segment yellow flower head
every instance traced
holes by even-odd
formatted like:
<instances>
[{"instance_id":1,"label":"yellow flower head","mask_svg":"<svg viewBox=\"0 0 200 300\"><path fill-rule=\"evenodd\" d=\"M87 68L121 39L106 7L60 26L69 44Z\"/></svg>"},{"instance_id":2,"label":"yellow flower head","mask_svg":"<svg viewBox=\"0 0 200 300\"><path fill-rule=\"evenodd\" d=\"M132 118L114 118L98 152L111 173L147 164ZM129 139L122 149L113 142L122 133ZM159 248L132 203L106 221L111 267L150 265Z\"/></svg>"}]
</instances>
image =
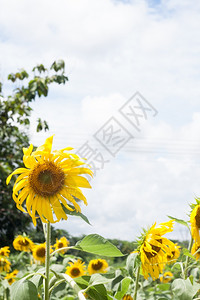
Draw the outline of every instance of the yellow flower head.
<instances>
[{"instance_id":1,"label":"yellow flower head","mask_svg":"<svg viewBox=\"0 0 200 300\"><path fill-rule=\"evenodd\" d=\"M58 240L59 239L56 239L56 243L54 245L55 250L56 250L60 249L64 247L68 247L69 245L69 241L65 238L67 237L62 237ZM67 250L61 250L60 253L64 254Z\"/></svg>"},{"instance_id":2,"label":"yellow flower head","mask_svg":"<svg viewBox=\"0 0 200 300\"><path fill-rule=\"evenodd\" d=\"M165 233L173 231L173 220L169 221L164 223L161 223L157 228L156 223L146 232L142 236L139 248L138 250L140 255L142 265L143 275L146 280L150 275L154 281L156 279L160 276L158 275L163 272L163 269L167 261L167 255L171 255L171 251L174 247L174 243L166 238L162 237Z\"/></svg>"},{"instance_id":3,"label":"yellow flower head","mask_svg":"<svg viewBox=\"0 0 200 300\"><path fill-rule=\"evenodd\" d=\"M12 271L14 272L8 273L5 277L5 279L7 279L9 284L11 285L14 281L15 283L15 278L19 271L17 270Z\"/></svg>"},{"instance_id":4,"label":"yellow flower head","mask_svg":"<svg viewBox=\"0 0 200 300\"><path fill-rule=\"evenodd\" d=\"M66 272L65 273L69 275L72 278L74 278L82 276L87 272L85 270L86 266L85 268L85 263L80 260L77 260L77 261L73 263L71 262L69 262L70 267L69 265L66 269Z\"/></svg>"},{"instance_id":5,"label":"yellow flower head","mask_svg":"<svg viewBox=\"0 0 200 300\"><path fill-rule=\"evenodd\" d=\"M108 264L106 260L102 259L94 259L96 260L91 260L89 263L88 267L88 271L90 275L96 273L106 273L108 268Z\"/></svg>"},{"instance_id":6,"label":"yellow flower head","mask_svg":"<svg viewBox=\"0 0 200 300\"><path fill-rule=\"evenodd\" d=\"M196 243L200 244L200 236L199 232L200 226L200 206L198 203L193 209L191 215L190 214L191 231L192 236L195 242L198 242Z\"/></svg>"},{"instance_id":7,"label":"yellow flower head","mask_svg":"<svg viewBox=\"0 0 200 300\"><path fill-rule=\"evenodd\" d=\"M5 258L4 257L0 257L0 272L4 272L2 271L9 272L10 271L10 267L11 263Z\"/></svg>"},{"instance_id":8,"label":"yellow flower head","mask_svg":"<svg viewBox=\"0 0 200 300\"><path fill-rule=\"evenodd\" d=\"M170 282L173 278L173 274L169 271L166 272L162 275L160 276L160 280L162 283L166 283Z\"/></svg>"},{"instance_id":9,"label":"yellow flower head","mask_svg":"<svg viewBox=\"0 0 200 300\"><path fill-rule=\"evenodd\" d=\"M9 256L10 250L9 251L9 246L5 246L5 247L0 248L0 256L10 257Z\"/></svg>"},{"instance_id":10,"label":"yellow flower head","mask_svg":"<svg viewBox=\"0 0 200 300\"><path fill-rule=\"evenodd\" d=\"M32 250L33 257L36 262L39 263L45 263L45 259L46 247L46 243L41 243L43 244L34 245L33 249ZM52 247L51 245L50 249L50 253L52 253L53 252Z\"/></svg>"},{"instance_id":11,"label":"yellow flower head","mask_svg":"<svg viewBox=\"0 0 200 300\"><path fill-rule=\"evenodd\" d=\"M34 245L34 244L29 238L25 236L20 235L18 236L17 236L13 242L13 246L16 250L29 252L30 251L31 251Z\"/></svg>"},{"instance_id":12,"label":"yellow flower head","mask_svg":"<svg viewBox=\"0 0 200 300\"><path fill-rule=\"evenodd\" d=\"M130 295L124 295L122 299L123 300L133 300L132 296Z\"/></svg>"},{"instance_id":13,"label":"yellow flower head","mask_svg":"<svg viewBox=\"0 0 200 300\"><path fill-rule=\"evenodd\" d=\"M200 260L200 244L199 244L196 242L194 242L194 243L191 250L191 254L193 254L195 256L196 260Z\"/></svg>"},{"instance_id":14,"label":"yellow flower head","mask_svg":"<svg viewBox=\"0 0 200 300\"><path fill-rule=\"evenodd\" d=\"M18 209L24 212L28 212L32 218L34 226L36 223L36 212L44 223L48 222L53 223L57 222L62 218L67 220L67 216L63 209L62 205L72 212L75 208L77 212L81 211L80 206L77 204L76 199L82 200L87 206L87 201L79 187L90 188L91 187L87 179L81 176L83 174L88 174L92 176L92 171L88 168L84 166L85 164L77 155L64 152L67 151L72 150L72 148L67 148L52 152L52 148L53 136L46 139L45 144L39 147L33 153L33 144L28 148L23 148L23 161L26 168L19 168L9 175L6 182L9 183L13 175L20 174L17 179L13 187L13 198ZM25 199L26 201L26 211L23 206ZM73 208L68 205L67 200L73 205ZM53 213L55 213L56 217L54 221Z\"/></svg>"},{"instance_id":15,"label":"yellow flower head","mask_svg":"<svg viewBox=\"0 0 200 300\"><path fill-rule=\"evenodd\" d=\"M174 249L172 246L171 250L171 254L170 255L168 254L167 256L168 264L172 264L173 263L179 258L180 254L180 247L176 242L174 245Z\"/></svg>"}]
</instances>

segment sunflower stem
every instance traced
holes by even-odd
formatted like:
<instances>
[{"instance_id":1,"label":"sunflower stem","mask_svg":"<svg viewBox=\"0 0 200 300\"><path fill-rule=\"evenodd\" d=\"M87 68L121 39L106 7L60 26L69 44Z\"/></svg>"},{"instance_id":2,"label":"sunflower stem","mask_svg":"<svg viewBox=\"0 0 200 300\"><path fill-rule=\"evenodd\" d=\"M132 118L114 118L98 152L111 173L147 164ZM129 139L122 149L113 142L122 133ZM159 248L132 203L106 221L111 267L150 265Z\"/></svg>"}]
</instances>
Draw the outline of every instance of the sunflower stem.
<instances>
[{"instance_id":1,"label":"sunflower stem","mask_svg":"<svg viewBox=\"0 0 200 300\"><path fill-rule=\"evenodd\" d=\"M46 243L45 263L45 273L46 279L44 281L44 300L49 300L49 282L50 264L50 239L51 233L50 222L46 223L48 224L44 224L47 226L44 226L44 231Z\"/></svg>"},{"instance_id":2,"label":"sunflower stem","mask_svg":"<svg viewBox=\"0 0 200 300\"><path fill-rule=\"evenodd\" d=\"M184 276L185 281L187 278L187 271L189 259L189 255L188 257L187 255L185 265ZM190 242L188 248L188 250L191 254L191 251L193 243L193 238L191 234L191 237Z\"/></svg>"},{"instance_id":3,"label":"sunflower stem","mask_svg":"<svg viewBox=\"0 0 200 300\"><path fill-rule=\"evenodd\" d=\"M137 294L138 286L140 271L140 266L137 267L136 276L135 286L133 300L136 300L137 298Z\"/></svg>"}]
</instances>

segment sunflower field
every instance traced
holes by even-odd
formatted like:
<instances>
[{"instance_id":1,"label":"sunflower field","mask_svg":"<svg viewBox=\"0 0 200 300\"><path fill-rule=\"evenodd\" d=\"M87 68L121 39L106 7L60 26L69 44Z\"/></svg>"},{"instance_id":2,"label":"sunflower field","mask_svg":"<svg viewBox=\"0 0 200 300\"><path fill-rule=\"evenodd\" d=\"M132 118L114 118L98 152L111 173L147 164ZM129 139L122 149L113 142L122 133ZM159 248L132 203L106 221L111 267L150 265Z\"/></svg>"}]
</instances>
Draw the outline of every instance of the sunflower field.
<instances>
[{"instance_id":1,"label":"sunflower field","mask_svg":"<svg viewBox=\"0 0 200 300\"><path fill-rule=\"evenodd\" d=\"M125 300L157 299L161 300L168 299L181 300L200 299L200 277L199 262L200 236L199 232L200 226L200 200L196 199L195 203L191 205L190 222L170 217L170 221L158 224L154 223L150 228L144 230L133 246L133 251L129 253L123 253L109 241L96 234L87 235L72 246L65 236L58 237L55 242L51 244L51 224L58 222L62 219L67 219L69 214L81 218L89 224L88 218L81 213L80 201L87 206L87 200L82 192L81 188L91 188L90 182L83 175L93 175L89 165L71 152L72 148L68 147L60 150L52 151L53 136L47 138L44 144L35 149L31 145L23 150L23 159L24 167L16 168L7 178L7 185L13 180L12 196L18 210L28 214L35 226L38 220L42 220L44 235L44 243L37 243L25 234L16 236L13 241L11 251L11 245L2 245L0 249L0 300L34 300L38 299L51 300L61 299L62 300L84 299L104 300L108 299ZM176 221L189 229L191 239L187 249L165 237L166 233L170 234L173 230ZM82 253L90 253L85 260ZM74 250L79 254L73 255ZM116 258L121 258L117 263Z\"/></svg>"}]
</instances>

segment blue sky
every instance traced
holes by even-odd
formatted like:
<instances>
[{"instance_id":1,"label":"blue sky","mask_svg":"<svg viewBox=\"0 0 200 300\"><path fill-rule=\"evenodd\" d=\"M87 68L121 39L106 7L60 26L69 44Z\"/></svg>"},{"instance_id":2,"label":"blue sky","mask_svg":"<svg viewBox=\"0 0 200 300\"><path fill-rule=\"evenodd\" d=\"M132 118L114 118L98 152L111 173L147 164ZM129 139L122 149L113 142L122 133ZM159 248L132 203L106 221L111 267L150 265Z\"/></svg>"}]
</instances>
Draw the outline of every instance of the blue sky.
<instances>
[{"instance_id":1,"label":"blue sky","mask_svg":"<svg viewBox=\"0 0 200 300\"><path fill-rule=\"evenodd\" d=\"M0 15L0 78L4 83L8 73L16 71L22 67L30 71L37 63L43 63L49 67L54 60L61 58L66 61L66 72L70 81L64 86L53 86L47 99L40 99L34 103L30 135L31 141L36 145L40 145L49 135L54 134L55 149L71 146L77 150L87 141L110 160L92 181L92 191L85 191L88 201L88 207L81 206L93 225L89 226L78 219L72 218L55 225L66 230L73 235L96 232L106 237L133 240L139 233L141 227L145 227L157 222L168 221L167 215L174 215L179 218L187 218L189 203L199 194L200 162L200 138L199 134L200 122L200 88L199 84L200 72L200 41L199 37L200 23L200 3L196 1L182 0L153 1L131 1L127 3L120 1L117 6L112 0L94 0L60 1L59 5L54 1L35 1L32 5L26 1L2 0ZM113 116L136 138L127 142L113 158L106 150L95 140L93 135ZM155 118L149 115L140 132L133 131L131 124L117 111L137 90L159 111ZM50 132L37 134L34 130L35 122L38 117L46 119L50 126ZM171 236L183 239L189 236L183 227L177 226Z\"/></svg>"}]
</instances>

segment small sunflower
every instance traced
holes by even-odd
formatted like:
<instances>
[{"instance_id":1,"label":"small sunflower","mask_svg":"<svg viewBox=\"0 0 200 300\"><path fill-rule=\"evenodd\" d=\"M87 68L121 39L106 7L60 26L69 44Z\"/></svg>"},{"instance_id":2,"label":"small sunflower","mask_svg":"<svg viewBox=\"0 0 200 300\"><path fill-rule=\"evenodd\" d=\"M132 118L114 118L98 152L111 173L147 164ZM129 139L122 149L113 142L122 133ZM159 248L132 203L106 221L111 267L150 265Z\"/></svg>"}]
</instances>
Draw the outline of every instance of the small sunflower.
<instances>
[{"instance_id":1,"label":"small sunflower","mask_svg":"<svg viewBox=\"0 0 200 300\"><path fill-rule=\"evenodd\" d=\"M171 250L171 254L169 255L168 253L167 258L168 264L172 264L173 263L179 258L180 254L180 247L176 242L174 245L174 249L172 246Z\"/></svg>"},{"instance_id":2,"label":"small sunflower","mask_svg":"<svg viewBox=\"0 0 200 300\"><path fill-rule=\"evenodd\" d=\"M198 204L196 205L195 205L191 213L190 217L191 229L191 233L194 240L196 242L199 244L200 244L200 236L199 232L200 226L200 205Z\"/></svg>"},{"instance_id":3,"label":"small sunflower","mask_svg":"<svg viewBox=\"0 0 200 300\"><path fill-rule=\"evenodd\" d=\"M13 272L9 273L5 276L5 279L7 279L9 284L11 285L12 283L16 281L15 278L19 271L15 269Z\"/></svg>"},{"instance_id":4,"label":"small sunflower","mask_svg":"<svg viewBox=\"0 0 200 300\"><path fill-rule=\"evenodd\" d=\"M102 259L94 259L96 260L91 260L89 263L88 267L88 271L90 275L96 273L105 273L107 272L108 264L106 260Z\"/></svg>"},{"instance_id":5,"label":"small sunflower","mask_svg":"<svg viewBox=\"0 0 200 300\"><path fill-rule=\"evenodd\" d=\"M87 201L79 187L87 188L91 188L91 187L87 179L81 176L83 174L88 174L92 176L92 171L88 168L84 166L85 164L77 155L64 152L74 149L69 147L64 149L52 152L52 148L53 136L46 139L45 143L33 152L33 144L28 148L23 148L23 161L26 168L19 168L17 169L9 175L6 182L9 183L13 175L20 174L17 179L13 187L13 198L16 203L17 208L25 213L28 212L32 219L34 225L36 226L36 214L37 212L43 223L53 223L57 222L62 218L66 220L67 216L63 209L62 205L69 210L79 212L81 211L80 207L76 201L78 199L83 201L87 206ZM27 212L22 205L26 199L26 206ZM69 206L66 200L67 200L72 204L74 208ZM53 218L53 213L55 213L56 219Z\"/></svg>"},{"instance_id":6,"label":"small sunflower","mask_svg":"<svg viewBox=\"0 0 200 300\"><path fill-rule=\"evenodd\" d=\"M154 281L156 279L160 276L158 275L163 272L163 269L167 261L167 255L171 255L171 252L174 247L174 243L165 238L161 236L173 230L173 220L164 223L161 223L157 228L156 223L147 231L144 232L144 233L138 242L139 244L138 250L140 257L142 265L142 269L144 278L147 279L150 275Z\"/></svg>"},{"instance_id":7,"label":"small sunflower","mask_svg":"<svg viewBox=\"0 0 200 300\"><path fill-rule=\"evenodd\" d=\"M56 243L54 245L55 250L57 250L64 247L68 247L69 245L69 241L65 238L67 237L62 237L58 240L59 239L56 239ZM60 253L64 254L67 250L61 250Z\"/></svg>"},{"instance_id":8,"label":"small sunflower","mask_svg":"<svg viewBox=\"0 0 200 300\"><path fill-rule=\"evenodd\" d=\"M11 263L5 258L4 257L0 257L0 272L4 272L2 271L9 272L10 271L10 267Z\"/></svg>"},{"instance_id":9,"label":"small sunflower","mask_svg":"<svg viewBox=\"0 0 200 300\"><path fill-rule=\"evenodd\" d=\"M9 251L9 246L5 246L5 247L0 248L0 256L10 257L9 256L10 250Z\"/></svg>"},{"instance_id":10,"label":"small sunflower","mask_svg":"<svg viewBox=\"0 0 200 300\"><path fill-rule=\"evenodd\" d=\"M191 250L191 254L193 254L195 256L196 260L200 260L200 244L199 244L196 242L194 242L194 243Z\"/></svg>"},{"instance_id":11,"label":"small sunflower","mask_svg":"<svg viewBox=\"0 0 200 300\"><path fill-rule=\"evenodd\" d=\"M122 299L123 300L133 300L132 296L127 294L128 295L124 295Z\"/></svg>"},{"instance_id":12,"label":"small sunflower","mask_svg":"<svg viewBox=\"0 0 200 300\"><path fill-rule=\"evenodd\" d=\"M160 282L165 283L166 283L170 282L173 278L173 274L169 271L166 272L162 275L160 277Z\"/></svg>"},{"instance_id":13,"label":"small sunflower","mask_svg":"<svg viewBox=\"0 0 200 300\"><path fill-rule=\"evenodd\" d=\"M34 245L34 244L29 238L25 236L20 235L18 236L17 236L13 242L13 246L16 250L29 252L30 251L31 251Z\"/></svg>"},{"instance_id":14,"label":"small sunflower","mask_svg":"<svg viewBox=\"0 0 200 300\"><path fill-rule=\"evenodd\" d=\"M45 263L45 258L46 254L45 256L46 250L46 243L42 243L42 244L35 245L32 250L33 257L36 262L41 263ZM53 252L52 247L51 245L50 252L51 253Z\"/></svg>"},{"instance_id":15,"label":"small sunflower","mask_svg":"<svg viewBox=\"0 0 200 300\"><path fill-rule=\"evenodd\" d=\"M72 278L74 278L82 276L87 272L85 270L86 266L85 268L85 263L80 260L77 260L77 261L73 263L71 262L69 262L70 267L69 265L66 269L66 272L65 273L69 275Z\"/></svg>"}]
</instances>

